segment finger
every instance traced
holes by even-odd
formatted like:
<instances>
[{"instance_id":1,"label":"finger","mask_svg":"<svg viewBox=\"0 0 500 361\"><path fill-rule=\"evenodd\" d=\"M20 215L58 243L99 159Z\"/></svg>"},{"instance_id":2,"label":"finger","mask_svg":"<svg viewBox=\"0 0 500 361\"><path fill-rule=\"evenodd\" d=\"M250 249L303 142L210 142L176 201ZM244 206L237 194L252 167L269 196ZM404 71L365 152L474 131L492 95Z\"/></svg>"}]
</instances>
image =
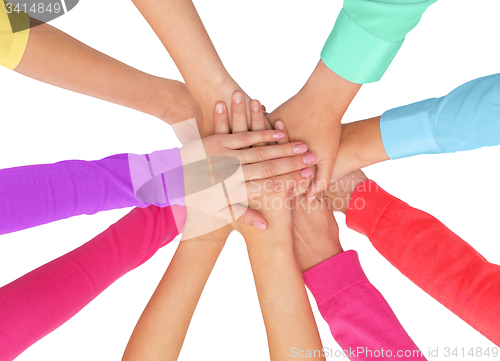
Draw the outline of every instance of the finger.
<instances>
[{"instance_id":1,"label":"finger","mask_svg":"<svg viewBox=\"0 0 500 361\"><path fill-rule=\"evenodd\" d=\"M333 169L333 164L317 164L317 167L314 182L310 186L307 191L306 196L307 200L310 202L316 198L320 193L326 190L329 186Z\"/></svg>"},{"instance_id":2,"label":"finger","mask_svg":"<svg viewBox=\"0 0 500 361\"><path fill-rule=\"evenodd\" d=\"M269 178L293 172L294 171L303 169L314 163L316 157L311 153L305 153L305 154L297 156L281 158L271 160L258 163L248 164L242 167L245 180L252 180Z\"/></svg>"},{"instance_id":3,"label":"finger","mask_svg":"<svg viewBox=\"0 0 500 361\"><path fill-rule=\"evenodd\" d=\"M265 116L262 110L262 106L259 101L253 99L250 103L251 128L252 131L265 130L266 130ZM268 144L264 143L260 143L255 145L253 146L255 147L262 146Z\"/></svg>"},{"instance_id":4,"label":"finger","mask_svg":"<svg viewBox=\"0 0 500 361\"><path fill-rule=\"evenodd\" d=\"M295 197L299 196L301 195L305 197L305 195L309 186L314 180L314 175L307 179L307 182L302 183L292 189L292 196Z\"/></svg>"},{"instance_id":5,"label":"finger","mask_svg":"<svg viewBox=\"0 0 500 361\"><path fill-rule=\"evenodd\" d=\"M264 113L265 112L266 114L266 109L265 105L262 105L262 109ZM267 114L269 114L268 112Z\"/></svg>"},{"instance_id":6,"label":"finger","mask_svg":"<svg viewBox=\"0 0 500 361\"><path fill-rule=\"evenodd\" d=\"M235 157L243 164L256 163L274 159L293 156L303 154L307 151L307 146L300 142L292 142L294 143L289 143L277 145L271 145L262 147L233 151L230 155Z\"/></svg>"},{"instance_id":7,"label":"finger","mask_svg":"<svg viewBox=\"0 0 500 361\"><path fill-rule=\"evenodd\" d=\"M278 144L288 143L290 140L289 141L289 136L284 122L280 120L279 120L275 122L275 129L276 129L285 133L285 135L279 142L278 140Z\"/></svg>"},{"instance_id":8,"label":"finger","mask_svg":"<svg viewBox=\"0 0 500 361\"><path fill-rule=\"evenodd\" d=\"M260 180L254 180L246 182L247 193L248 199L257 199L269 195L288 191L289 190L302 183L307 182L307 180L312 174L312 168L306 168L302 170L271 178Z\"/></svg>"},{"instance_id":9,"label":"finger","mask_svg":"<svg viewBox=\"0 0 500 361\"><path fill-rule=\"evenodd\" d=\"M270 113L264 112L265 120L266 128L267 130L271 130L274 129L274 128L269 121L267 117L267 115Z\"/></svg>"},{"instance_id":10,"label":"finger","mask_svg":"<svg viewBox=\"0 0 500 361\"><path fill-rule=\"evenodd\" d=\"M268 229L269 225L266 219L257 211L251 208L247 208L246 212L236 220L237 223L254 226L259 229L264 231ZM237 207L243 207L240 205L232 205L233 211Z\"/></svg>"},{"instance_id":11,"label":"finger","mask_svg":"<svg viewBox=\"0 0 500 361\"><path fill-rule=\"evenodd\" d=\"M248 132L247 117L246 108L244 95L241 91L237 91L233 94L231 107L232 121L232 133L244 132Z\"/></svg>"},{"instance_id":12,"label":"finger","mask_svg":"<svg viewBox=\"0 0 500 361\"><path fill-rule=\"evenodd\" d=\"M215 134L230 134L229 118L229 114L226 106L224 102L219 102L215 104L214 113L214 120Z\"/></svg>"},{"instance_id":13,"label":"finger","mask_svg":"<svg viewBox=\"0 0 500 361\"><path fill-rule=\"evenodd\" d=\"M260 143L265 143L275 141L282 139L285 135L282 131L269 130L264 131L246 132L242 132L235 134L221 136L220 141L223 146L229 149L233 149L234 150L252 146L252 145Z\"/></svg>"}]
</instances>

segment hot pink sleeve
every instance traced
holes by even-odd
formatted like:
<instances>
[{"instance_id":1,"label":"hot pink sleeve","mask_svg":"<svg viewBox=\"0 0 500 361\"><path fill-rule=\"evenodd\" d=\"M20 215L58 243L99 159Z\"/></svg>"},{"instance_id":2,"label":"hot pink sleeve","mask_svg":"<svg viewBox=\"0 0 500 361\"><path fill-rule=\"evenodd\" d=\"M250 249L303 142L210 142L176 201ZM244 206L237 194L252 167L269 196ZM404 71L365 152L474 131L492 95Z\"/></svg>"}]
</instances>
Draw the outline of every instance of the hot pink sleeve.
<instances>
[{"instance_id":1,"label":"hot pink sleeve","mask_svg":"<svg viewBox=\"0 0 500 361\"><path fill-rule=\"evenodd\" d=\"M333 336L340 346L351 360L383 360L401 356L406 360L425 360L422 354L401 325L388 303L380 293L368 280L360 265L358 255L356 251L351 250L337 255L317 265L303 274L305 283L315 298L322 316L329 325Z\"/></svg>"},{"instance_id":2,"label":"hot pink sleeve","mask_svg":"<svg viewBox=\"0 0 500 361\"><path fill-rule=\"evenodd\" d=\"M377 250L403 274L423 290L497 345L500 345L500 266L490 263L470 245L454 233L438 220L429 214L414 208L384 191L374 181L368 180L359 186L352 197L346 220L349 227L367 236Z\"/></svg>"},{"instance_id":3,"label":"hot pink sleeve","mask_svg":"<svg viewBox=\"0 0 500 361\"><path fill-rule=\"evenodd\" d=\"M184 207L176 206L161 208L152 206L145 208L136 208L123 218L93 239L75 250L36 269L0 289L0 361L11 361L30 346L66 322L120 277L147 261L160 248L172 241L179 234L173 214L174 211L179 221L179 214L185 213Z\"/></svg>"}]
</instances>

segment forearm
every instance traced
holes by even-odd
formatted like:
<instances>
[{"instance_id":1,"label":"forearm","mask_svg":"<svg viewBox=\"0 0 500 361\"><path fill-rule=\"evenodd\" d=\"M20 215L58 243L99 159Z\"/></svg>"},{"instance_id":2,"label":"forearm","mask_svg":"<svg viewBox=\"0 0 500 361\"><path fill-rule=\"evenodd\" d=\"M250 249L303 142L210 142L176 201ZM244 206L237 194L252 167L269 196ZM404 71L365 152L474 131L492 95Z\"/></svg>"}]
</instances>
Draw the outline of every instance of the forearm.
<instances>
[{"instance_id":1,"label":"forearm","mask_svg":"<svg viewBox=\"0 0 500 361\"><path fill-rule=\"evenodd\" d=\"M321 350L322 346L318 331L301 276L295 261L293 251L290 247L279 249L260 248L255 250L249 247L249 255L268 338L271 360L287 360L292 359L294 350ZM312 359L323 360L321 354L315 353Z\"/></svg>"},{"instance_id":2,"label":"forearm","mask_svg":"<svg viewBox=\"0 0 500 361\"><path fill-rule=\"evenodd\" d=\"M500 74L495 74L467 82L441 98L433 98L389 110L382 115L380 122L380 131L383 144L388 156L392 159L396 159L421 154L449 153L470 150L488 146L500 145Z\"/></svg>"},{"instance_id":3,"label":"forearm","mask_svg":"<svg viewBox=\"0 0 500 361\"><path fill-rule=\"evenodd\" d=\"M183 205L183 194L175 194L174 189L181 191L183 182L182 165L178 149L174 149L155 152L148 155L120 154L94 161L69 160L53 164L33 165L0 170L0 234L5 234L75 216L85 214L93 214L103 211L135 206L145 207L152 204L164 207L175 203ZM159 173L153 179L148 164ZM170 193L165 193L162 178L168 186ZM163 173L163 178L158 177Z\"/></svg>"},{"instance_id":4,"label":"forearm","mask_svg":"<svg viewBox=\"0 0 500 361\"><path fill-rule=\"evenodd\" d=\"M431 215L414 208L385 192L374 181L367 181L358 187L351 199L351 205L364 203L364 207L351 207L347 212L347 226L366 235L378 251L409 279L497 345L500 345L500 312L498 306L498 296L500 292L500 266L490 263L472 247Z\"/></svg>"},{"instance_id":5,"label":"forearm","mask_svg":"<svg viewBox=\"0 0 500 361\"><path fill-rule=\"evenodd\" d=\"M128 361L139 360L158 361L177 360L190 322L204 287L229 234L232 230L230 226L224 228L207 235L193 239L181 241L174 256L156 290L140 318L128 344L122 359Z\"/></svg>"},{"instance_id":6,"label":"forearm","mask_svg":"<svg viewBox=\"0 0 500 361\"><path fill-rule=\"evenodd\" d=\"M349 81L362 84L378 81L382 76L403 44L406 34L412 30L418 23L422 15L429 6L437 0L396 0L378 1L356 0L344 0L342 9L337 19L334 27L321 53L321 58L330 69Z\"/></svg>"},{"instance_id":7,"label":"forearm","mask_svg":"<svg viewBox=\"0 0 500 361\"><path fill-rule=\"evenodd\" d=\"M199 118L199 110L194 100L184 84L176 81L160 78L144 73L102 53L82 43L61 31L47 24L42 24L31 29L28 44L21 61L15 71L32 78L55 86L124 106L155 116L170 124L192 118Z\"/></svg>"},{"instance_id":8,"label":"forearm","mask_svg":"<svg viewBox=\"0 0 500 361\"><path fill-rule=\"evenodd\" d=\"M195 99L205 99L211 95L204 92L208 85L214 88L221 86L231 79L219 57L201 20L194 5L191 0L171 0L159 2L152 0L132 0L153 29L173 59Z\"/></svg>"},{"instance_id":9,"label":"forearm","mask_svg":"<svg viewBox=\"0 0 500 361\"><path fill-rule=\"evenodd\" d=\"M375 117L370 119L344 124L342 126L342 130L337 160L333 170L332 180L339 180L354 171L389 159L384 148L380 131L380 117Z\"/></svg>"},{"instance_id":10,"label":"forearm","mask_svg":"<svg viewBox=\"0 0 500 361\"><path fill-rule=\"evenodd\" d=\"M314 296L323 317L330 327L333 336L343 350L362 350L352 359L361 360L374 360L373 353L377 350L384 350L384 357L390 358L388 350L393 357L402 352L406 355L413 355L408 360L425 359L399 322L396 316L387 302L377 289L369 281L361 267L357 253L353 251L347 251L334 256L322 262L304 273L304 281Z\"/></svg>"},{"instance_id":11,"label":"forearm","mask_svg":"<svg viewBox=\"0 0 500 361\"><path fill-rule=\"evenodd\" d=\"M378 162L423 154L449 153L476 149L482 147L500 145L500 124L498 115L500 111L500 74L495 74L467 82L441 98L432 98L386 111L382 116L343 125L337 161L333 170L332 180L338 180L353 171Z\"/></svg>"},{"instance_id":12,"label":"forearm","mask_svg":"<svg viewBox=\"0 0 500 361\"><path fill-rule=\"evenodd\" d=\"M290 216L286 209L280 210L274 209L270 212L262 212L271 225L268 230L264 232L245 227L241 231L247 242L248 251L268 338L271 360L286 360L293 359L292 348L296 347L296 350L322 350L322 345L301 274L295 258L292 240L291 226L287 225ZM322 360L322 356L316 353L313 359Z\"/></svg>"},{"instance_id":13,"label":"forearm","mask_svg":"<svg viewBox=\"0 0 500 361\"><path fill-rule=\"evenodd\" d=\"M178 232L171 207L161 208L152 206L145 209L137 208L89 242L71 252L44 265L5 286L0 289L0 361L11 361L27 348L66 322L120 277L145 262L160 248L175 238Z\"/></svg>"}]
</instances>

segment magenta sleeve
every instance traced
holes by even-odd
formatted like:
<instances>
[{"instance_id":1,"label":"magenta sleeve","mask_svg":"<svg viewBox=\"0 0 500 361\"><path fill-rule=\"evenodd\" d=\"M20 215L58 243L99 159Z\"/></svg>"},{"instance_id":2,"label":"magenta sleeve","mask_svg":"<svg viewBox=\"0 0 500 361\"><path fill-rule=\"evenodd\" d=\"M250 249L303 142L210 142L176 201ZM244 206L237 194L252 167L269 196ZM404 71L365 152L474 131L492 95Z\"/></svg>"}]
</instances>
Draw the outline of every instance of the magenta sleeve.
<instances>
[{"instance_id":1,"label":"magenta sleeve","mask_svg":"<svg viewBox=\"0 0 500 361\"><path fill-rule=\"evenodd\" d=\"M95 238L78 248L36 269L16 280L0 288L0 361L11 361L33 344L63 324L77 313L120 277L142 264L155 254L157 250L172 241L178 234L173 212L181 213L185 211L185 207L177 206L161 208L151 206L147 208L136 208L123 218Z\"/></svg>"},{"instance_id":2,"label":"magenta sleeve","mask_svg":"<svg viewBox=\"0 0 500 361\"><path fill-rule=\"evenodd\" d=\"M304 282L315 298L322 316L329 325L334 338L350 358L354 360L378 360L389 359L404 354L404 360L426 360L423 355L402 326L389 305L382 295L368 280L360 265L358 255L356 251L351 250L337 255L317 265L303 274Z\"/></svg>"},{"instance_id":3,"label":"magenta sleeve","mask_svg":"<svg viewBox=\"0 0 500 361\"><path fill-rule=\"evenodd\" d=\"M146 207L151 204L163 207L173 204L183 205L184 184L181 159L178 148L176 148L144 155L119 154L95 161L70 160L53 164L33 165L0 170L0 234L5 234L75 216L85 214L89 215L108 210L135 206ZM150 181L148 191L162 195L153 199L159 201L148 203L138 200L133 181L138 179ZM145 159L150 156L154 160L146 163L146 168L138 169L130 159L134 157ZM163 171L155 176L150 170Z\"/></svg>"}]
</instances>

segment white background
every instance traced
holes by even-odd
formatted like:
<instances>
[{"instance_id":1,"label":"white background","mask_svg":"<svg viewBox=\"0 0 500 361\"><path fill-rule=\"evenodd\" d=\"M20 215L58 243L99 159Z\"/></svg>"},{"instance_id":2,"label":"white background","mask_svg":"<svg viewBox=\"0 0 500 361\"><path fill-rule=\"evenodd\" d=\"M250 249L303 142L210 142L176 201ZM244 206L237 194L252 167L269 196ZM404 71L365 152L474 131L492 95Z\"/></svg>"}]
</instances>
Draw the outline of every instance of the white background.
<instances>
[{"instance_id":1,"label":"white background","mask_svg":"<svg viewBox=\"0 0 500 361\"><path fill-rule=\"evenodd\" d=\"M73 159L91 160L122 152L146 153L179 145L169 126L145 114L43 84L2 68L0 72L0 168ZM199 1L195 3L220 55L229 71L247 93L273 109L298 91L312 71L341 6L341 0L292 1L276 0L231 1L227 0ZM500 71L499 23L500 3L496 0L440 0L429 8L419 25L410 34L382 81L364 86L346 114L344 122L375 116L390 108L445 94L464 82ZM372 166L365 171L384 188L412 205L434 215L471 244L491 262L500 263L500 245L498 233L500 194L498 187L500 147L455 154L415 157ZM181 354L180 360L268 360L267 341L244 242L239 234L233 232L212 274L195 314ZM17 359L21 361L56 360L119 360L136 322L171 259L178 243L174 242L161 250L148 262L115 283L69 322L33 346ZM366 238L346 228L343 216L338 216L344 249L356 249L369 279L385 296L409 334L422 350L439 347L490 347L494 345L410 282L377 253ZM75 9L51 24L89 45L143 71L169 78L182 80L169 55L130 1L82 1ZM27 272L85 243L126 214L129 208L74 218L0 237L0 285L7 284ZM311 298L324 345L338 349L337 345Z\"/></svg>"}]
</instances>

